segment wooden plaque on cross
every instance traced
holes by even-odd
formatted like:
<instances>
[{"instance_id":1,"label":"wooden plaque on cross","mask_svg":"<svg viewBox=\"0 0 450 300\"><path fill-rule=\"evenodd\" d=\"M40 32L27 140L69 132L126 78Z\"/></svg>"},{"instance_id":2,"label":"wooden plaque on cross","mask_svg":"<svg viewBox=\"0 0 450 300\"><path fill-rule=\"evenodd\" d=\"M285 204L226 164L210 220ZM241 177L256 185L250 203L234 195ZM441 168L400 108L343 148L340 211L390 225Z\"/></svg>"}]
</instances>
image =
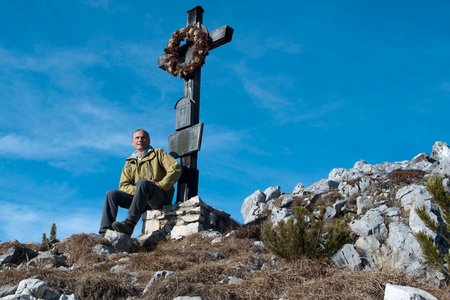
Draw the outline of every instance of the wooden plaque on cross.
<instances>
[{"instance_id":1,"label":"wooden plaque on cross","mask_svg":"<svg viewBox=\"0 0 450 300\"><path fill-rule=\"evenodd\" d=\"M169 146L171 154L175 157L181 159L181 164L183 171L181 178L178 182L176 203L184 202L198 194L198 190L199 172L197 168L198 152L200 150L203 128L203 123L199 124L200 116L200 89L201 67L199 67L188 77L184 78L184 96L179 100L175 106L176 114L176 132L169 136ZM207 34L209 35L208 44L209 51L231 41L234 29L229 26L223 26ZM206 28L203 24L203 14L204 10L200 5L187 12L187 26L194 26L207 32ZM179 64L188 64L193 57L196 45L188 39L185 44L177 49L178 59ZM166 71L165 56L163 55L158 58L158 66L162 69Z\"/></svg>"}]
</instances>

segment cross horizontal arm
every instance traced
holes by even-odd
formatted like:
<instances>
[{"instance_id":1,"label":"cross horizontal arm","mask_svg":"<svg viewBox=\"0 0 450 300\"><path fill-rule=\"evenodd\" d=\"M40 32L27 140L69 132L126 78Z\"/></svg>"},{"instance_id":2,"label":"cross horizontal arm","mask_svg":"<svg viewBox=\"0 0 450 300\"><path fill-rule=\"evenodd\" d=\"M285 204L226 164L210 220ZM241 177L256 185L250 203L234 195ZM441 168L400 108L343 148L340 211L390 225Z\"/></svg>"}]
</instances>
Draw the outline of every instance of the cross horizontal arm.
<instances>
[{"instance_id":1,"label":"cross horizontal arm","mask_svg":"<svg viewBox=\"0 0 450 300\"><path fill-rule=\"evenodd\" d=\"M218 47L231 41L234 30L234 29L229 26L225 25L209 33L211 40L212 41L210 50L214 49Z\"/></svg>"},{"instance_id":2,"label":"cross horizontal arm","mask_svg":"<svg viewBox=\"0 0 450 300\"><path fill-rule=\"evenodd\" d=\"M227 25L225 25L209 33L209 37L211 38L211 43L210 50L211 50L218 47L231 41L234 30L233 28ZM182 63L184 60L185 54L186 54L189 47L189 44L184 44L186 45L181 46L179 51L181 60ZM162 69L166 69L164 67L164 55L162 55L158 57L158 67Z\"/></svg>"}]
</instances>

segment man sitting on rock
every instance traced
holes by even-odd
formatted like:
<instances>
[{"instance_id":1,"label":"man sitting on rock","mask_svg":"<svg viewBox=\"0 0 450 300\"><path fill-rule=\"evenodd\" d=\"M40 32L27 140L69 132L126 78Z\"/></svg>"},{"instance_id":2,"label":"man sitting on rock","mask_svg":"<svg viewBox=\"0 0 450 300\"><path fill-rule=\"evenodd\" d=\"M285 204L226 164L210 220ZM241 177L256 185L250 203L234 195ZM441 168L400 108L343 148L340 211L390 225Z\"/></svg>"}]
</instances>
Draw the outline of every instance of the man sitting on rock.
<instances>
[{"instance_id":1,"label":"man sitting on rock","mask_svg":"<svg viewBox=\"0 0 450 300\"><path fill-rule=\"evenodd\" d=\"M103 236L107 229L111 229L131 236L135 226L143 212L150 209L158 209L167 204L171 203L174 192L174 186L181 174L181 167L173 157L159 148L152 148L150 145L150 136L146 130L139 128L134 131L132 135L132 144L136 150L131 156L127 158L120 177L119 190L112 190L107 193L99 232ZM122 222L115 222L118 211L118 207L128 208L128 213L126 219Z\"/></svg>"}]
</instances>

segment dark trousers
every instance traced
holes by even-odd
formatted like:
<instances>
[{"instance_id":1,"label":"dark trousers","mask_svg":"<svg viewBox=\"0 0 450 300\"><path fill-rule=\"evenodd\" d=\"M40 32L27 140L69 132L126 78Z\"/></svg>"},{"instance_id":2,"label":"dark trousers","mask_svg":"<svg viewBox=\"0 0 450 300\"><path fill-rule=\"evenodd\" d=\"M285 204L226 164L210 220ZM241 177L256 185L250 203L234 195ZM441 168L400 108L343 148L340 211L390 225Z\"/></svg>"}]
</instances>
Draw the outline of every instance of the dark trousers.
<instances>
[{"instance_id":1,"label":"dark trousers","mask_svg":"<svg viewBox=\"0 0 450 300\"><path fill-rule=\"evenodd\" d=\"M108 192L107 191L100 227L99 233L103 233L108 229L112 229L111 224L116 221L118 211L118 207L128 208L128 212L126 220L130 221L135 224L136 224L144 211L151 209L158 209L167 204L170 204L170 200L164 192L154 183L145 179L141 179L136 184L136 190L134 196L119 190L112 190Z\"/></svg>"}]
</instances>

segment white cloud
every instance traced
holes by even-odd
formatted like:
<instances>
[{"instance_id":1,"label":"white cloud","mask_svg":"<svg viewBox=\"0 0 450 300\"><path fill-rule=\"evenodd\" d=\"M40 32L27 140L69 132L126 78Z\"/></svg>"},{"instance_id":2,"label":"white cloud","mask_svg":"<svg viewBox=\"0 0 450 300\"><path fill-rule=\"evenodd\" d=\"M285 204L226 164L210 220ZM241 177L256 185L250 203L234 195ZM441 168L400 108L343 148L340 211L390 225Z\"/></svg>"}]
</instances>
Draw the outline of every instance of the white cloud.
<instances>
[{"instance_id":1,"label":"white cloud","mask_svg":"<svg viewBox=\"0 0 450 300\"><path fill-rule=\"evenodd\" d=\"M244 90L254 102L254 104L272 114L273 118L278 122L282 124L287 123L293 123L319 119L338 109L342 105L342 101L336 101L334 100L321 102L313 106L301 98L296 91L296 87L294 78L290 76L282 74L264 75L260 75L255 71L248 67L246 63L237 63L230 65L233 71L241 81Z\"/></svg>"},{"instance_id":2,"label":"white cloud","mask_svg":"<svg viewBox=\"0 0 450 300\"><path fill-rule=\"evenodd\" d=\"M146 69L149 63L144 60L149 60L147 48L139 44L127 43L113 45L115 41L110 41L110 47L99 50L94 46L75 49L40 49L31 54L5 50L0 47L0 96L3 114L0 120L0 156L30 159L48 160L53 166L70 169L75 164L83 166L85 161L89 161L93 151L101 152L107 155L122 155L131 150L129 135L133 129L139 127L151 128L153 144L167 144L167 135L171 127L174 116L173 105L163 101L165 96L150 100L138 90L132 95L128 105L121 99L113 99L103 96L101 88L103 83L99 77L95 80L89 74L90 70L97 68L107 68L109 72L113 72L118 68L127 68L130 73L142 79L140 86L151 86L163 90L167 83L162 84L165 73L155 68L154 74ZM152 75L152 80L147 79Z\"/></svg>"}]
</instances>

